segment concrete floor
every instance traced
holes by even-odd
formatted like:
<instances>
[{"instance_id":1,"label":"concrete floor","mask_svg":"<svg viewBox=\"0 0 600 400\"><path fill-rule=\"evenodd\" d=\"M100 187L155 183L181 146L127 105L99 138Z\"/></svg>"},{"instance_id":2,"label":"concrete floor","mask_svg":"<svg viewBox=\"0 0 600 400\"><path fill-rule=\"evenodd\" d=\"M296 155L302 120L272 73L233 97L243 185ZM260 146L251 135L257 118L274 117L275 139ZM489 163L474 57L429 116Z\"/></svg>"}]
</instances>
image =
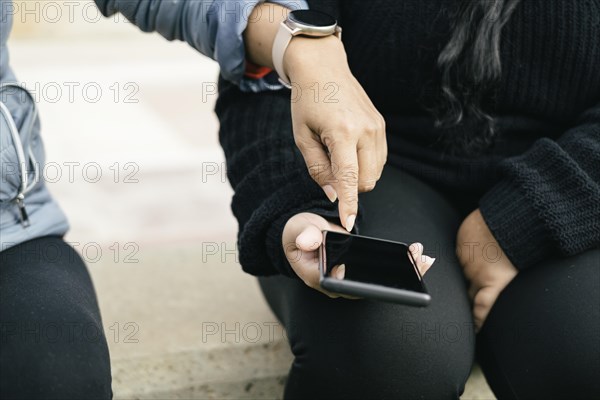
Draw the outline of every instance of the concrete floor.
<instances>
[{"instance_id":1,"label":"concrete floor","mask_svg":"<svg viewBox=\"0 0 600 400\"><path fill-rule=\"evenodd\" d=\"M217 139L217 122L213 112L218 66L181 43L168 43L155 35L144 35L122 20L99 20L87 24L76 11L74 22L23 24L16 20L17 33L10 42L11 62L20 80L38 95L49 168L44 172L50 188L70 218L72 229L67 237L86 259L96 285L113 362L115 398L279 398L291 358L282 330L260 295L255 279L241 272L235 256L236 223L229 208L232 191L224 176L224 158ZM464 399L489 399L494 398L477 369L470 379Z\"/></svg>"}]
</instances>

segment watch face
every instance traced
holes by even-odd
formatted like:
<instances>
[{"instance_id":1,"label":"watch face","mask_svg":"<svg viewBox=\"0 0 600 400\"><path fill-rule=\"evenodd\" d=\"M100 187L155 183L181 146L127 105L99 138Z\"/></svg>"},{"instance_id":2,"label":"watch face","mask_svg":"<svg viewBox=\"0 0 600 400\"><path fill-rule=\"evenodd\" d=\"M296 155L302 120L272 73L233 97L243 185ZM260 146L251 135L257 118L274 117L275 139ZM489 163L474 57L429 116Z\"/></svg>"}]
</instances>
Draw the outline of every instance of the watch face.
<instances>
[{"instance_id":1,"label":"watch face","mask_svg":"<svg viewBox=\"0 0 600 400\"><path fill-rule=\"evenodd\" d=\"M328 27L336 25L337 23L336 19L325 13L320 12L312 10L297 10L290 12L288 18L292 21L301 24L310 26L321 27Z\"/></svg>"}]
</instances>

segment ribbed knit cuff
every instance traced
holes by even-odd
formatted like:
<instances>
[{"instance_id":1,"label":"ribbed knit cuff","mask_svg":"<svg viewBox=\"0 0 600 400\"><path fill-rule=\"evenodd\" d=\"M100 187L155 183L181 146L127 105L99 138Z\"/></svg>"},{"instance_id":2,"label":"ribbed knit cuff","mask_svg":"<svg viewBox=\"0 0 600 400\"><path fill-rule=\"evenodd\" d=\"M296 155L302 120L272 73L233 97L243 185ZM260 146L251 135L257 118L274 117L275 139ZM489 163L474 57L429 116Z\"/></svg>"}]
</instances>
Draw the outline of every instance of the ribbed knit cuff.
<instances>
[{"instance_id":1,"label":"ribbed knit cuff","mask_svg":"<svg viewBox=\"0 0 600 400\"><path fill-rule=\"evenodd\" d=\"M266 240L266 247L272 264L280 273L289 277L296 278L297 276L293 270L285 254L282 239L284 227L289 219L298 213L305 212L311 213L319 215L332 222L339 224L339 218L336 204L331 203L327 204L328 200L324 201L319 206L315 205L312 206L308 205L299 207L283 215L273 223L267 233Z\"/></svg>"},{"instance_id":2,"label":"ribbed knit cuff","mask_svg":"<svg viewBox=\"0 0 600 400\"><path fill-rule=\"evenodd\" d=\"M518 186L508 180L503 180L486 193L479 201L480 211L486 223L506 255L516 268L521 270L529 267L544 259L552 252L551 243L544 228L544 225L532 203L522 193Z\"/></svg>"},{"instance_id":3,"label":"ribbed knit cuff","mask_svg":"<svg viewBox=\"0 0 600 400\"><path fill-rule=\"evenodd\" d=\"M260 276L273 275L278 273L292 277L296 276L288 262L283 251L282 240L283 229L286 223L293 215L303 212L311 212L321 216L332 222L340 224L338 213L338 204L330 202L322 190L303 169L303 173L289 174L296 179L279 189L265 200L252 214L239 233L238 246L240 262L244 271L253 275ZM361 212L359 207L356 226L360 223Z\"/></svg>"},{"instance_id":4,"label":"ribbed knit cuff","mask_svg":"<svg viewBox=\"0 0 600 400\"><path fill-rule=\"evenodd\" d=\"M296 214L304 212L316 214L324 218L330 222L342 226L341 222L339 218L338 203L332 203L326 199L301 205L295 209L290 211L274 221L267 233L266 240L266 248L272 264L282 274L294 278L298 278L296 274L293 270L285 254L282 240L284 228L288 220ZM358 235L363 213L360 203L356 221L351 233Z\"/></svg>"}]
</instances>

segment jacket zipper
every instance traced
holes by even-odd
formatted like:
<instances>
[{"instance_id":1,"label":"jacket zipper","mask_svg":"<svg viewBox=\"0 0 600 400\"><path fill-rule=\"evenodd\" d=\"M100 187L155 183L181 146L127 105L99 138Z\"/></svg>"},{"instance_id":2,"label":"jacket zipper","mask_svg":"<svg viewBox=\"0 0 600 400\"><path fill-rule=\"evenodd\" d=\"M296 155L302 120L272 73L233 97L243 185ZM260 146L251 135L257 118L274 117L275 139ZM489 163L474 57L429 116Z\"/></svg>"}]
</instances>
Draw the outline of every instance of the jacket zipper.
<instances>
[{"instance_id":1,"label":"jacket zipper","mask_svg":"<svg viewBox=\"0 0 600 400\"><path fill-rule=\"evenodd\" d=\"M25 204L24 199L25 201L25 196L23 193L19 193L15 201L19 209L20 220L22 225L26 228L30 226L30 222L28 214L26 210Z\"/></svg>"}]
</instances>

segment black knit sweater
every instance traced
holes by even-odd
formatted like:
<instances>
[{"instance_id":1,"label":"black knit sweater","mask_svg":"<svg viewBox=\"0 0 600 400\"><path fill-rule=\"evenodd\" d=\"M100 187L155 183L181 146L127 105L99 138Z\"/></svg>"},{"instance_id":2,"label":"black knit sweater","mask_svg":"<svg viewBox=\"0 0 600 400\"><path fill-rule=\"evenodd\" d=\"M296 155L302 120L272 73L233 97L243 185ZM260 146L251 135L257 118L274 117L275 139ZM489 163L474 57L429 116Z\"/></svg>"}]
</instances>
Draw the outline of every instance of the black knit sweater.
<instances>
[{"instance_id":1,"label":"black knit sweater","mask_svg":"<svg viewBox=\"0 0 600 400\"><path fill-rule=\"evenodd\" d=\"M351 69L386 120L389 149L388 163L399 167L435 186L466 194L472 203L465 204L465 209L480 208L486 222L507 255L519 269L530 267L552 257L572 255L600 245L600 0L523 0L503 30L501 46L502 80L484 102L496 120L499 134L489 151L457 157L446 151L448 133L435 127L427 104L436 94L436 57L449 39L451 18L458 0L347 0L343 1L308 1L311 7L335 15L344 29L344 41ZM232 208L239 222L239 251L243 270L255 275L294 274L283 255L281 240L283 227L288 218L301 211L311 211L329 218L337 219L337 204L331 204L309 176L302 158L293 142L288 91L254 94L242 93L234 86L222 81L217 110L221 123L220 139L227 158L229 179L235 191ZM457 129L471 129L467 123Z\"/></svg>"}]
</instances>

